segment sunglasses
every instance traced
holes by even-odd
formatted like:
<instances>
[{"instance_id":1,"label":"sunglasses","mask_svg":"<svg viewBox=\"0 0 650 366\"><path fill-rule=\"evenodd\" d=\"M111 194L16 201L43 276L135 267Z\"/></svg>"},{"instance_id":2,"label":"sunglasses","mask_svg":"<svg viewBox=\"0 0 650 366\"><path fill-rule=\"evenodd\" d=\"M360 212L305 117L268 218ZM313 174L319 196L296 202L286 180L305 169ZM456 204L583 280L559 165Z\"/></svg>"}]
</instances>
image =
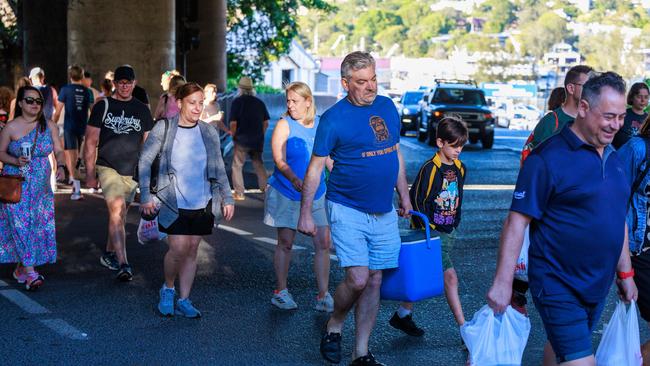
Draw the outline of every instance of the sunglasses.
<instances>
[{"instance_id":1,"label":"sunglasses","mask_svg":"<svg viewBox=\"0 0 650 366\"><path fill-rule=\"evenodd\" d=\"M23 100L26 104L31 105L35 103L38 105L42 105L43 103L43 99L39 98L27 97L26 96Z\"/></svg>"}]
</instances>

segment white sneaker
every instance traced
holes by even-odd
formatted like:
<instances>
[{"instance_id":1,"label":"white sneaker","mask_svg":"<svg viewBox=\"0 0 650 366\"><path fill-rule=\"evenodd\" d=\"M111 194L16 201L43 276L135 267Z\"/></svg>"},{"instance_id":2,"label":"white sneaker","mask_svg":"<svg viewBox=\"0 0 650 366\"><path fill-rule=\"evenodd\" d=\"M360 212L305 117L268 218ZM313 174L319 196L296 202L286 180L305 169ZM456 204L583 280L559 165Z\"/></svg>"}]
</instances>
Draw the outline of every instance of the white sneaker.
<instances>
[{"instance_id":1,"label":"white sneaker","mask_svg":"<svg viewBox=\"0 0 650 366\"><path fill-rule=\"evenodd\" d=\"M286 310L290 310L295 309L298 307L292 296L288 291L288 288L274 294L271 300L271 303L281 309Z\"/></svg>"},{"instance_id":2,"label":"white sneaker","mask_svg":"<svg viewBox=\"0 0 650 366\"><path fill-rule=\"evenodd\" d=\"M328 291L324 297L319 299L317 296L316 301L314 307L315 310L325 312L331 313L334 309L334 300Z\"/></svg>"},{"instance_id":3,"label":"white sneaker","mask_svg":"<svg viewBox=\"0 0 650 366\"><path fill-rule=\"evenodd\" d=\"M78 200L82 199L80 184L80 181L78 180L74 180L72 181L73 191L71 196L71 200Z\"/></svg>"}]
</instances>

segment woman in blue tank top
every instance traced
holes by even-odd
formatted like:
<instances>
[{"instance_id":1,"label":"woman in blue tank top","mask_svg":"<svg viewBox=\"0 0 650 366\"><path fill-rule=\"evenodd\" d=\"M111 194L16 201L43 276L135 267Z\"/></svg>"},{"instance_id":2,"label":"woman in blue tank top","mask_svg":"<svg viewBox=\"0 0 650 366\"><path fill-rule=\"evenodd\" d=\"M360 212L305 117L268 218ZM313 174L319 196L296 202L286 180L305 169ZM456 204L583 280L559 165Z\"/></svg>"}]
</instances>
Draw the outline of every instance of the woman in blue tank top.
<instances>
[{"instance_id":1,"label":"woman in blue tank top","mask_svg":"<svg viewBox=\"0 0 650 366\"><path fill-rule=\"evenodd\" d=\"M293 82L286 87L287 111L275 126L271 141L275 170L268 182L269 186L266 191L264 223L278 229L278 243L274 255L274 264L277 285L271 301L273 305L285 310L296 309L297 305L287 288L287 280L292 248L300 212L300 203L303 180L311 157L318 121L315 105L310 88L302 82ZM331 244L330 233L325 210L325 184L323 175L313 203L313 214L318 230L313 240L315 250L314 267L318 289L314 308L319 311L333 312L333 299L328 290L330 262L329 251Z\"/></svg>"}]
</instances>

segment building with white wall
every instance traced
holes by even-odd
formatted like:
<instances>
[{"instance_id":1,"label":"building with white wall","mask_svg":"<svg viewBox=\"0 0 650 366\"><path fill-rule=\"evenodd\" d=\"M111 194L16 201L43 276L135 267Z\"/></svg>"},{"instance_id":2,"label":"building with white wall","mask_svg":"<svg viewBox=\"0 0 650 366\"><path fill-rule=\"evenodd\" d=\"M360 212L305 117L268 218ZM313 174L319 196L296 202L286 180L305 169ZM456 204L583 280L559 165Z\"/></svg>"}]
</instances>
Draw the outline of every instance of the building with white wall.
<instances>
[{"instance_id":1,"label":"building with white wall","mask_svg":"<svg viewBox=\"0 0 650 366\"><path fill-rule=\"evenodd\" d=\"M264 83L277 89L283 89L289 82L300 81L305 83L314 89L315 85L315 76L319 69L319 65L309 52L306 51L295 39L291 44L290 52L286 55L280 57L280 59L271 63L268 70L264 73Z\"/></svg>"}]
</instances>

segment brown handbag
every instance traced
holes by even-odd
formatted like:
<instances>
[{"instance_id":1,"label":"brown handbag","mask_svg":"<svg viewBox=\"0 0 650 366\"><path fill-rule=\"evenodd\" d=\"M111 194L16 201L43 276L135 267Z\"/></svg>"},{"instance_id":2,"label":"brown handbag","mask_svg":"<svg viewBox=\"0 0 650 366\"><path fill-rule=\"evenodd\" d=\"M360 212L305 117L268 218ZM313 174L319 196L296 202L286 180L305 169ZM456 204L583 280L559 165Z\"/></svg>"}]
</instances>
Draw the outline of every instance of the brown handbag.
<instances>
[{"instance_id":1,"label":"brown handbag","mask_svg":"<svg viewBox=\"0 0 650 366\"><path fill-rule=\"evenodd\" d=\"M0 175L0 203L10 204L19 203L22 195L22 182L26 179L21 175ZM38 133L37 129L32 146L32 156L37 141ZM38 129L38 126L35 128Z\"/></svg>"},{"instance_id":2,"label":"brown handbag","mask_svg":"<svg viewBox=\"0 0 650 366\"><path fill-rule=\"evenodd\" d=\"M8 204L17 203L20 201L22 192L22 182L25 180L23 176L19 175L0 175L0 203L4 203Z\"/></svg>"}]
</instances>

